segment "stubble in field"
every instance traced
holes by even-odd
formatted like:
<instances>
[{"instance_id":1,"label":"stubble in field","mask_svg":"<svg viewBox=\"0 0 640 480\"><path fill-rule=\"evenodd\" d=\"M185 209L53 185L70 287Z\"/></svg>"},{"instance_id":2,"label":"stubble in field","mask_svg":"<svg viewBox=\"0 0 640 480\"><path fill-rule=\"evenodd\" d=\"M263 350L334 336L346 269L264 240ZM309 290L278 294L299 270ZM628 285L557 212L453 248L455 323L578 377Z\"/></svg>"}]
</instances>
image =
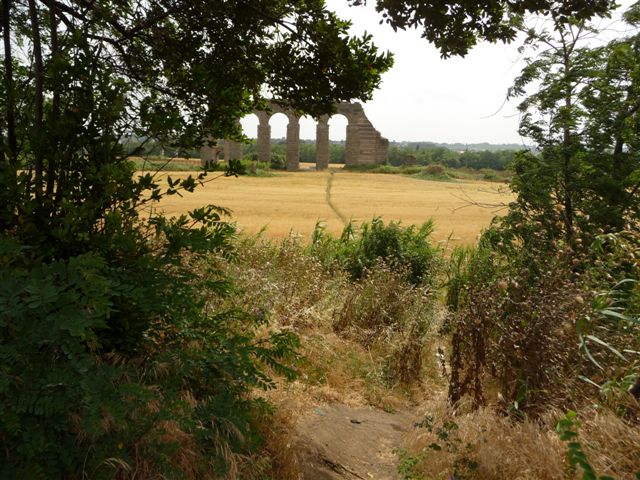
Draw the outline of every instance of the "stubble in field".
<instances>
[{"instance_id":1,"label":"stubble in field","mask_svg":"<svg viewBox=\"0 0 640 480\"><path fill-rule=\"evenodd\" d=\"M183 197L173 196L163 199L158 208L170 215L179 214L206 204L213 204L230 208L233 212L233 218L246 233L255 233L266 227L266 235L275 238L286 236L293 232L309 238L317 221L325 223L328 231L338 234L345 224L341 218L357 222L368 221L377 216L387 221L400 221L404 224L420 224L430 218L434 218L436 226L435 240L445 240L450 237L454 243L473 244L482 229L488 226L493 217L506 211L498 205L505 205L513 198L504 184L475 181L439 182L416 179L404 176L348 172L339 170L319 172L309 171L280 173L272 177L259 177L219 178ZM172 177L185 176L189 173L173 173Z\"/></svg>"}]
</instances>

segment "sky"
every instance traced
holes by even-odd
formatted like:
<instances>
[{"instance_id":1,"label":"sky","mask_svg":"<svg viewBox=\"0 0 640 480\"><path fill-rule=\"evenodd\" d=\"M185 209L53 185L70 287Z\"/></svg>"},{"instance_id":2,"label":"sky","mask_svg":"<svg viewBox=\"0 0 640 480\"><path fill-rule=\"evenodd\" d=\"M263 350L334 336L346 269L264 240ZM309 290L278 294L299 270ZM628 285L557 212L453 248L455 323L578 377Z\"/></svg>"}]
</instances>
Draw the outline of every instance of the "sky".
<instances>
[{"instance_id":1,"label":"sky","mask_svg":"<svg viewBox=\"0 0 640 480\"><path fill-rule=\"evenodd\" d=\"M374 92L373 99L363 104L366 115L382 136L392 141L428 141L450 143L526 144L527 140L517 133L519 118L516 107L519 100L505 101L508 89L525 63L517 50L519 45L517 41L510 45L483 43L476 46L464 58L456 57L442 60L437 49L424 40L416 30L394 32L388 25L379 23L381 16L375 10L375 2L370 0L365 6L349 7L347 0L326 0L327 7L337 13L340 18L352 20L351 34L360 35L365 32L372 34L374 43L383 51L388 50L394 54L394 66L383 75L380 88ZM346 128L346 118L334 115L330 122L330 139L344 140ZM272 138L283 138L286 134L286 118L280 114L271 118ZM303 118L300 123L301 129L300 138L315 139L315 122L310 118ZM241 120L246 136L256 138L257 118L251 116ZM632 1L622 1L622 5L630 5ZM612 20L605 20L608 26Z\"/></svg>"}]
</instances>

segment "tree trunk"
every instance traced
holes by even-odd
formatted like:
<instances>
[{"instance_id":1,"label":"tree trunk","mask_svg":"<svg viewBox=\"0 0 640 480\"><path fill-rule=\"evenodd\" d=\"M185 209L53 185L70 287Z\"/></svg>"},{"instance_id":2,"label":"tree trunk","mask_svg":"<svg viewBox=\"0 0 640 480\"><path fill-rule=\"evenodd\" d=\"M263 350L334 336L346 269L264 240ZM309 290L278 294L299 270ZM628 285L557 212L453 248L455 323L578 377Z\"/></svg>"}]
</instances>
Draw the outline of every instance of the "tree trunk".
<instances>
[{"instance_id":1,"label":"tree trunk","mask_svg":"<svg viewBox=\"0 0 640 480\"><path fill-rule=\"evenodd\" d=\"M570 167L572 154L571 150L572 144L571 128L566 122L563 126L562 153L561 152L562 170L563 196L562 202L563 204L563 220L565 228L565 237L566 241L569 245L573 244L573 232L574 216L572 190L572 181ZM563 36L563 50L564 54L563 63L565 87L565 93L564 106L567 111L564 115L568 116L573 104L572 102L573 90L570 77L571 61L569 49Z\"/></svg>"},{"instance_id":2,"label":"tree trunk","mask_svg":"<svg viewBox=\"0 0 640 480\"><path fill-rule=\"evenodd\" d=\"M43 128L43 66L38 11L34 0L29 0L29 7L32 35L34 63L33 65L34 69L35 90L34 95L34 113L33 126L31 138L31 146L34 157L35 169L35 180L36 198L40 199L42 194L43 176L43 150L42 146Z\"/></svg>"},{"instance_id":3,"label":"tree trunk","mask_svg":"<svg viewBox=\"0 0 640 480\"><path fill-rule=\"evenodd\" d=\"M563 136L562 163L563 189L563 199L562 199L564 211L565 237L568 244L572 244L573 240L573 223L574 217L572 191L571 183L572 183L570 168L571 156L570 148L571 138L569 129L565 128Z\"/></svg>"},{"instance_id":4,"label":"tree trunk","mask_svg":"<svg viewBox=\"0 0 640 480\"><path fill-rule=\"evenodd\" d=\"M51 63L56 69L56 61L59 55L59 47L57 27L58 24L55 0L49 0L50 26L50 31ZM58 142L56 138L50 138L48 144L53 148L49 155L49 159L47 167L47 176L46 193L49 198L52 195L56 181L56 169L58 154L57 144ZM53 92L51 107L51 113L48 124L57 128L60 115L60 86L55 84L50 86ZM49 136L55 133L49 130ZM56 74L51 76L55 78Z\"/></svg>"},{"instance_id":5,"label":"tree trunk","mask_svg":"<svg viewBox=\"0 0 640 480\"><path fill-rule=\"evenodd\" d=\"M11 28L10 24L11 6L11 0L2 0L2 22L4 49L5 79L4 77L7 98L6 113L7 144L9 161L13 166L17 168L17 140L15 126L15 100L14 89L13 64L11 42Z\"/></svg>"}]
</instances>

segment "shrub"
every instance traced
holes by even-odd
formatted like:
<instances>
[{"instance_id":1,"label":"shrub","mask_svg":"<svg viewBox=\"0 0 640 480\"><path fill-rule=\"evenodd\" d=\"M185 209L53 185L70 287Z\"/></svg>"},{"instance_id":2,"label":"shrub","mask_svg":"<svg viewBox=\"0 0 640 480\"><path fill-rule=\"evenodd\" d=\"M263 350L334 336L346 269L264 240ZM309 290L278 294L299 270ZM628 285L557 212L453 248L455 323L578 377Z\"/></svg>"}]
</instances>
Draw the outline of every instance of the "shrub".
<instances>
[{"instance_id":1,"label":"shrub","mask_svg":"<svg viewBox=\"0 0 640 480\"><path fill-rule=\"evenodd\" d=\"M567 378L571 378L579 356L577 349L566 348L576 336L574 319L585 312L582 285L576 283L569 266L560 259L540 258L541 266L546 272L534 280L527 279L528 271L503 270L497 278L485 284L470 285L464 308L454 317L455 326L452 337L450 396L452 402L457 403L466 394L471 394L476 405L485 405L487 381L491 377L496 383L503 401L502 408L519 410L537 408L553 399L566 398Z\"/></svg>"},{"instance_id":2,"label":"shrub","mask_svg":"<svg viewBox=\"0 0 640 480\"><path fill-rule=\"evenodd\" d=\"M7 236L0 237L0 331L2 367L0 374L0 444L4 456L0 470L1 478L112 478L136 471L149 477L165 476L195 478L232 473L236 459L260 446L255 425L259 416L268 413L267 403L251 393L254 389L274 387L263 366L290 377L294 371L284 365L292 360L298 339L288 331L255 337L262 321L239 310L216 311L206 308L209 298L232 294L229 283L214 268L216 257L231 255L232 226L220 220L220 209L204 208L170 221L158 216L152 221L158 240L143 240L144 230L119 231L105 247L121 246L109 257L99 249L61 259L44 260L33 248ZM124 254L135 244L135 255L123 258Z\"/></svg>"},{"instance_id":3,"label":"shrub","mask_svg":"<svg viewBox=\"0 0 640 480\"><path fill-rule=\"evenodd\" d=\"M286 168L286 162L284 156L280 154L273 152L272 151L270 163L270 168L276 170L285 170Z\"/></svg>"},{"instance_id":4,"label":"shrub","mask_svg":"<svg viewBox=\"0 0 640 480\"><path fill-rule=\"evenodd\" d=\"M424 173L428 174L429 175L443 175L446 173L446 169L443 165L437 164L429 164L431 165L427 165L424 169Z\"/></svg>"},{"instance_id":5,"label":"shrub","mask_svg":"<svg viewBox=\"0 0 640 480\"><path fill-rule=\"evenodd\" d=\"M436 164L430 164L422 169L421 171L416 173L411 176L415 178L436 181L453 181L454 176L450 174L442 165Z\"/></svg>"},{"instance_id":6,"label":"shrub","mask_svg":"<svg viewBox=\"0 0 640 480\"><path fill-rule=\"evenodd\" d=\"M357 231L353 224L346 225L340 238L336 239L326 233L321 225L317 224L312 237L311 253L319 258L327 268L339 267L345 270L353 280L361 279L368 269L381 262L405 272L409 281L414 284L433 284L442 261L439 249L431 244L429 237L433 230L433 222L429 221L418 227L412 225L405 227L397 222L384 223L381 218L375 218L369 223L363 223Z\"/></svg>"},{"instance_id":7,"label":"shrub","mask_svg":"<svg viewBox=\"0 0 640 480\"><path fill-rule=\"evenodd\" d=\"M627 389L639 373L637 361L621 352L639 351L640 329L633 316L637 295L638 261L634 253L640 244L636 233L624 232L603 237L607 241L585 246L579 236L573 249L560 240L550 239L529 224L489 229L484 235L477 250L455 253L450 269L448 304L454 311L451 317L452 332L450 399L455 403L470 394L476 406L487 404L487 392L499 389L502 409L513 412L544 410L549 404L563 408L579 408L584 396ZM628 398L626 393L614 395L617 399Z\"/></svg>"}]
</instances>

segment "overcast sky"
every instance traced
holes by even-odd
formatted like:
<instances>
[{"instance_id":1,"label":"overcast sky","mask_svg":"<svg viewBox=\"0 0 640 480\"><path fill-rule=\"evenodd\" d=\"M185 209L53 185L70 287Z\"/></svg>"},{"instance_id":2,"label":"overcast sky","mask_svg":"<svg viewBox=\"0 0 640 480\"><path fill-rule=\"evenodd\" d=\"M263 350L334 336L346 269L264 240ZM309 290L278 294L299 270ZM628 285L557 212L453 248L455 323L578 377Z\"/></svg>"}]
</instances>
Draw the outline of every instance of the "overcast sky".
<instances>
[{"instance_id":1,"label":"overcast sky","mask_svg":"<svg viewBox=\"0 0 640 480\"><path fill-rule=\"evenodd\" d=\"M390 50L394 55L395 63L391 70L383 75L381 87L374 92L373 99L364 104L365 113L382 135L390 140L428 141L454 143L514 143L521 144L525 141L517 133L518 122L517 101L505 102L507 90L523 65L515 43L510 45L484 43L477 46L465 57L442 60L436 48L427 43L415 30L394 32L390 26L379 24L380 16L375 10L373 1L362 7L349 7L346 0L327 0L327 6L341 17L352 21L351 34L371 33L375 44L382 50ZM330 139L344 140L346 120L341 116L333 116L330 122ZM287 120L280 114L271 118L272 138L284 137ZM315 139L315 124L311 118L301 119L301 138ZM255 138L257 119L253 115L241 121L246 135ZM622 1L622 5L630 5L632 1Z\"/></svg>"}]
</instances>

